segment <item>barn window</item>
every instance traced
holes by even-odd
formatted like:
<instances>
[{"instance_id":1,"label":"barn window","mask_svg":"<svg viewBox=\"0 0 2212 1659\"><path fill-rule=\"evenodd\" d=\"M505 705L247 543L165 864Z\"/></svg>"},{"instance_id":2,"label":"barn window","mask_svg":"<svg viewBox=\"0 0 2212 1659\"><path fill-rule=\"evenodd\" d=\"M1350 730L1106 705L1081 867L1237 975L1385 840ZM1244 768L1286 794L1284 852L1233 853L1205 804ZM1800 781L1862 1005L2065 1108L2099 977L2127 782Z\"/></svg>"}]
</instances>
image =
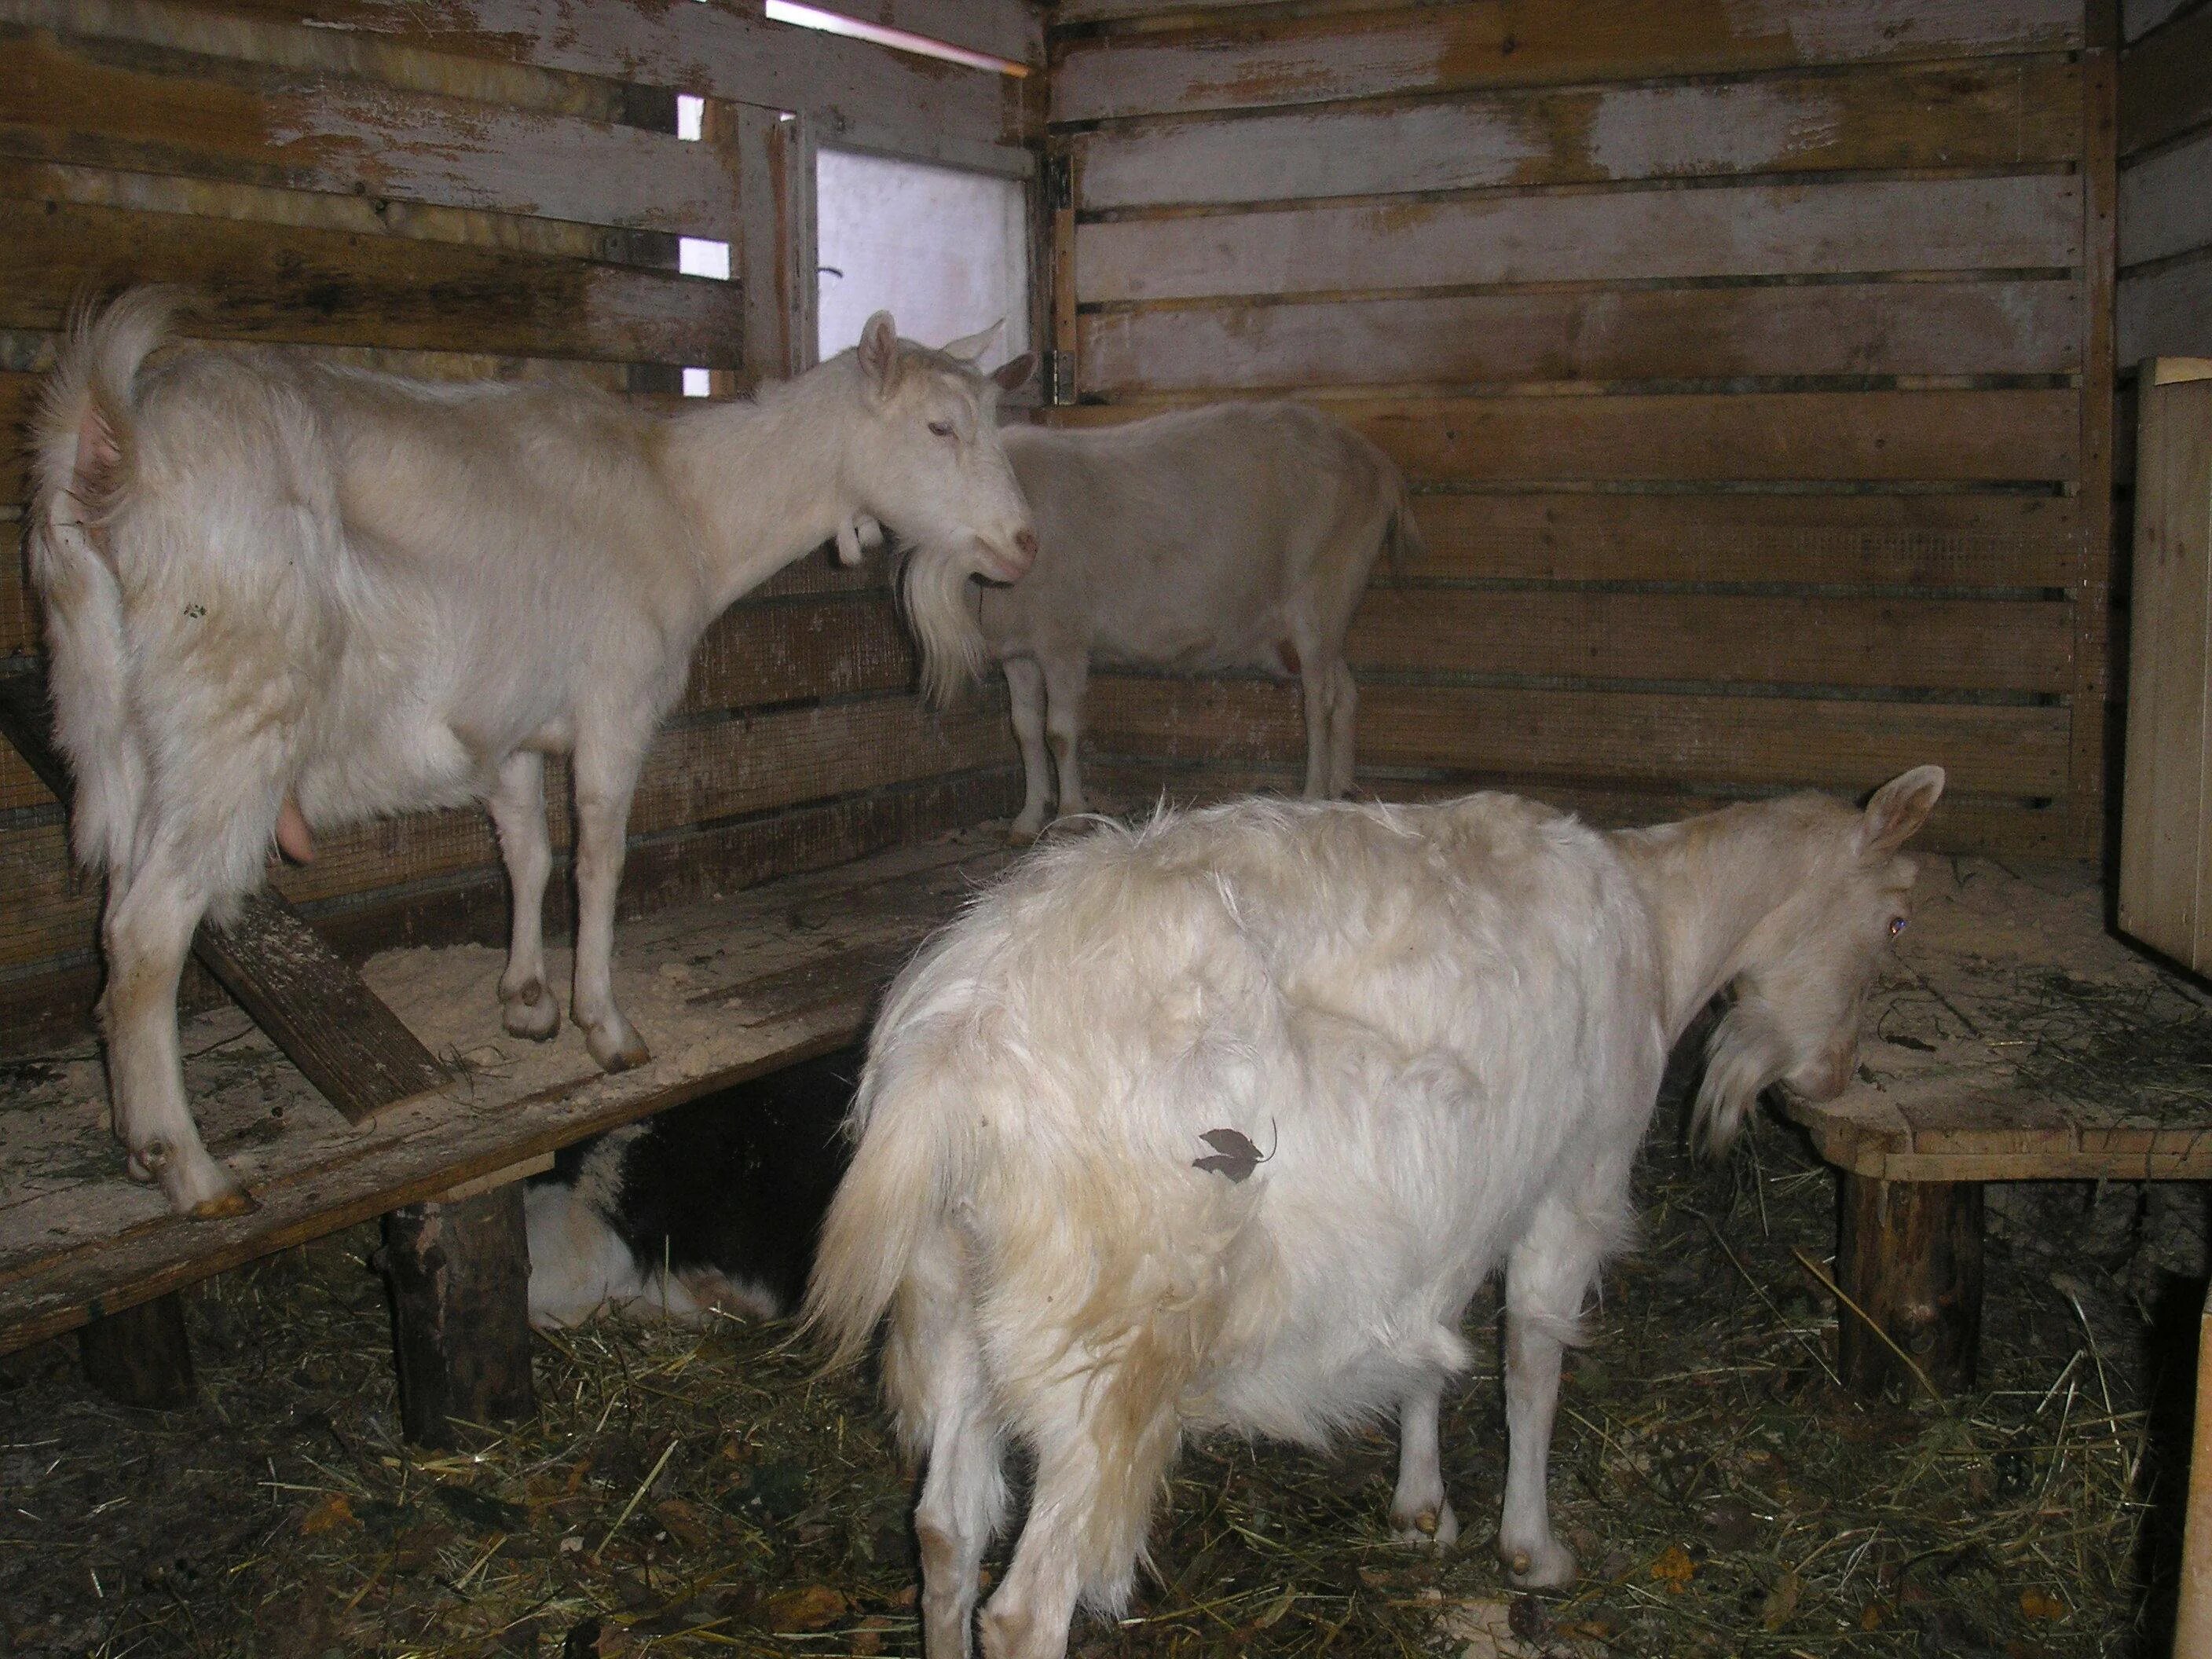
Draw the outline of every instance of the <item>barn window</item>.
<instances>
[{"instance_id":1,"label":"barn window","mask_svg":"<svg viewBox=\"0 0 2212 1659\"><path fill-rule=\"evenodd\" d=\"M1027 349L1030 342L1027 191L1018 179L929 164L824 149L817 162L818 343L823 358L854 344L871 313L888 308L906 337L936 345L1003 320L1004 330L984 364L991 367Z\"/></svg>"}]
</instances>

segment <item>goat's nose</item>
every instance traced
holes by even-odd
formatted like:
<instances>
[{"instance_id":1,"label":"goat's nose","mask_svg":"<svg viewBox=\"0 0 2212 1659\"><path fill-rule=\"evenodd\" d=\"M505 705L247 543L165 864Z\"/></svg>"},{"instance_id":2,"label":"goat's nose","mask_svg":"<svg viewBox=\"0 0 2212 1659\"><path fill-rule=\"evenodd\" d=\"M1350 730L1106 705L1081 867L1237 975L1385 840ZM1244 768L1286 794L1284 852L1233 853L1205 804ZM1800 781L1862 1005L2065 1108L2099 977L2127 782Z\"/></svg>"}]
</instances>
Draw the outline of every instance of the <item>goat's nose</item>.
<instances>
[{"instance_id":1,"label":"goat's nose","mask_svg":"<svg viewBox=\"0 0 2212 1659\"><path fill-rule=\"evenodd\" d=\"M1033 531L1024 528L1014 537L1015 544L1019 550L1033 561L1038 553L1038 541Z\"/></svg>"}]
</instances>

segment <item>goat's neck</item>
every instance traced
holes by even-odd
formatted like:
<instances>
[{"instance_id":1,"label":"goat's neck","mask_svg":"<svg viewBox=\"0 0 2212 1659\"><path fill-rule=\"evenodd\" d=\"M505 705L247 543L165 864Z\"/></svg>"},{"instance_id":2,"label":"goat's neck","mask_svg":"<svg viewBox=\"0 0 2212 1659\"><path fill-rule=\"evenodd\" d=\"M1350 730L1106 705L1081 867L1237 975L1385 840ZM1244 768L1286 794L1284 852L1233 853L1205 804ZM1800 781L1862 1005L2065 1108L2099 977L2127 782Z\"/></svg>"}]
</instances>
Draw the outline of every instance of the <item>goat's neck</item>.
<instances>
[{"instance_id":1,"label":"goat's neck","mask_svg":"<svg viewBox=\"0 0 2212 1659\"><path fill-rule=\"evenodd\" d=\"M1619 832L1614 842L1633 871L1657 930L1667 1000L1666 1023L1670 1045L1716 993L1745 969L1759 927L1798 890L1808 875L1808 860L1759 805L1735 807L1659 828Z\"/></svg>"},{"instance_id":2,"label":"goat's neck","mask_svg":"<svg viewBox=\"0 0 2212 1659\"><path fill-rule=\"evenodd\" d=\"M863 508L845 482L847 440L860 394L848 362L835 361L785 385L766 388L757 402L723 404L684 415L673 422L668 441L671 471L702 520L702 579L711 608L716 614L735 599L827 540Z\"/></svg>"}]
</instances>

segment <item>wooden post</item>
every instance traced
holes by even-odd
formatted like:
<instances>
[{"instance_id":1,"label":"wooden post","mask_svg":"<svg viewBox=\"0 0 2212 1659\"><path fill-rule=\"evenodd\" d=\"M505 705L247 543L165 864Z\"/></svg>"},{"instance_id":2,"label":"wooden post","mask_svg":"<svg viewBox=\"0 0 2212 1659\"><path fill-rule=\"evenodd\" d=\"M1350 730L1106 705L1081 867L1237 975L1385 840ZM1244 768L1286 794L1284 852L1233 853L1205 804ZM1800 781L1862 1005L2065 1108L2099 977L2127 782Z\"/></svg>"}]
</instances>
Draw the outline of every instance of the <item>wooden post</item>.
<instances>
[{"instance_id":1,"label":"wooden post","mask_svg":"<svg viewBox=\"0 0 2212 1659\"><path fill-rule=\"evenodd\" d=\"M391 1297L402 1425L407 1439L425 1446L448 1447L458 1443L457 1422L480 1424L529 1416L534 1410L527 1310L528 1260L522 1185L512 1181L489 1192L398 1208L384 1217L382 1265Z\"/></svg>"},{"instance_id":2,"label":"wooden post","mask_svg":"<svg viewBox=\"0 0 2212 1659\"><path fill-rule=\"evenodd\" d=\"M1838 1282L1843 1289L1940 1390L1970 1388L1976 1376L1983 1298L1983 1194L1980 1182L1887 1182L1845 1172L1839 1209ZM1839 1308L1838 1364L1846 1384L1864 1396L1880 1396L1893 1383L1919 1386L1892 1347L1848 1307Z\"/></svg>"},{"instance_id":3,"label":"wooden post","mask_svg":"<svg viewBox=\"0 0 2212 1659\"><path fill-rule=\"evenodd\" d=\"M148 1409L175 1409L191 1404L198 1395L180 1296L173 1292L91 1321L78 1332L81 1359L87 1379L98 1392L118 1404Z\"/></svg>"}]
</instances>

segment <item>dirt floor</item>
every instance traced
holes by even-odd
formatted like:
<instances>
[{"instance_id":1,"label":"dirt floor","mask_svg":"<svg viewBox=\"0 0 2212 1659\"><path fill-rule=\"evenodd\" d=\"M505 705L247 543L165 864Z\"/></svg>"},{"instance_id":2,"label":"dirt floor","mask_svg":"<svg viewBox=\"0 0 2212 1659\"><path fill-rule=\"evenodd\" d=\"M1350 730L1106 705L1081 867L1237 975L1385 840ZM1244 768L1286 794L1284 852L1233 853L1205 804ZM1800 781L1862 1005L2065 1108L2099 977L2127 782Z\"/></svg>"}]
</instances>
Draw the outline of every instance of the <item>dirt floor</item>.
<instances>
[{"instance_id":1,"label":"dirt floor","mask_svg":"<svg viewBox=\"0 0 2212 1659\"><path fill-rule=\"evenodd\" d=\"M1557 1520L1585 1565L1571 1594L1514 1597L1480 1541L1494 1524L1505 1449L1495 1366L1479 1371L1449 1409L1445 1472L1469 1542L1442 1559L1393 1544L1384 1525L1395 1455L1386 1431L1354 1437L1329 1455L1231 1442L1197 1446L1181 1462L1147 1583L1122 1624L1079 1623L1081 1654L1796 1655L2157 1655L2194 1329L2203 1273L2203 1189L2041 1188L1994 1202L1983 1394L1860 1407L1832 1386L1835 1310L1811 1270L1832 1253L1832 1178L1771 1121L1723 1170L1694 1167L1679 1151L1680 1104L1662 1105L1639 1179L1645 1243L1607 1273L1592 1345L1571 1363L1552 1468ZM191 1298L201 1403L175 1414L133 1413L88 1394L67 1341L0 1362L0 1654L160 1656L901 1654L916 1651L908 1496L865 1375L818 1380L786 1327L731 1322L704 1334L605 1324L538 1345L538 1419L455 1455L417 1453L397 1438L384 1297L363 1229L222 1278ZM1496 1308L1485 1300L1468 1325L1492 1353Z\"/></svg>"}]
</instances>

